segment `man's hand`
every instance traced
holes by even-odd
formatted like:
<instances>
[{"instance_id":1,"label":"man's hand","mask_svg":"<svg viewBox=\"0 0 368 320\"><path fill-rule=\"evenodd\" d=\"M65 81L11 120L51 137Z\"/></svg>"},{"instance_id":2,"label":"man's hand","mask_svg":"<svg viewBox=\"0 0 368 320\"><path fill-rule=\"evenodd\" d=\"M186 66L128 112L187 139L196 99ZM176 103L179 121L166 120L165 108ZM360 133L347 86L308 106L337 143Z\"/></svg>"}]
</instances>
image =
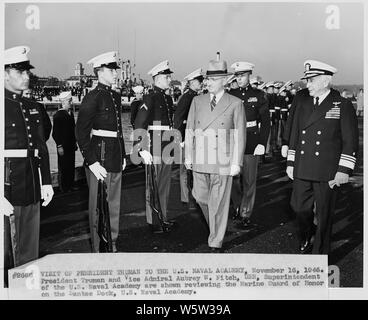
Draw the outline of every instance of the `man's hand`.
<instances>
[{"instance_id":1,"label":"man's hand","mask_svg":"<svg viewBox=\"0 0 368 320\"><path fill-rule=\"evenodd\" d=\"M143 160L144 164L148 165L152 164L153 159L151 153L145 150L141 151L139 153Z\"/></svg>"},{"instance_id":2,"label":"man's hand","mask_svg":"<svg viewBox=\"0 0 368 320\"><path fill-rule=\"evenodd\" d=\"M184 148L185 143L183 142L185 141L181 142L180 143L181 148Z\"/></svg>"},{"instance_id":3,"label":"man's hand","mask_svg":"<svg viewBox=\"0 0 368 320\"><path fill-rule=\"evenodd\" d=\"M281 148L281 154L283 158L287 158L288 150L289 149L287 145L283 145Z\"/></svg>"},{"instance_id":4,"label":"man's hand","mask_svg":"<svg viewBox=\"0 0 368 320\"><path fill-rule=\"evenodd\" d=\"M254 155L264 155L265 153L265 149L264 145L258 144L255 149L254 151Z\"/></svg>"},{"instance_id":5,"label":"man's hand","mask_svg":"<svg viewBox=\"0 0 368 320\"><path fill-rule=\"evenodd\" d=\"M349 175L345 173L339 172L337 172L335 176L334 180L337 186L340 187L340 185L344 184L349 182Z\"/></svg>"},{"instance_id":6,"label":"man's hand","mask_svg":"<svg viewBox=\"0 0 368 320\"><path fill-rule=\"evenodd\" d=\"M185 160L184 163L185 168L188 170L192 170L193 167L191 162L189 160Z\"/></svg>"},{"instance_id":7,"label":"man's hand","mask_svg":"<svg viewBox=\"0 0 368 320\"><path fill-rule=\"evenodd\" d=\"M64 150L62 146L58 146L57 148L57 152L59 156L63 156L64 154Z\"/></svg>"},{"instance_id":8,"label":"man's hand","mask_svg":"<svg viewBox=\"0 0 368 320\"><path fill-rule=\"evenodd\" d=\"M0 209L3 213L5 216L9 216L14 213L14 208L8 200L3 196L1 196L0 199Z\"/></svg>"},{"instance_id":9,"label":"man's hand","mask_svg":"<svg viewBox=\"0 0 368 320\"><path fill-rule=\"evenodd\" d=\"M42 204L44 207L48 205L52 199L54 194L54 192L52 186L53 185L42 185L41 188L41 199L45 200L44 201Z\"/></svg>"},{"instance_id":10,"label":"man's hand","mask_svg":"<svg viewBox=\"0 0 368 320\"><path fill-rule=\"evenodd\" d=\"M126 167L126 159L124 158L123 160L122 171L124 171Z\"/></svg>"},{"instance_id":11,"label":"man's hand","mask_svg":"<svg viewBox=\"0 0 368 320\"><path fill-rule=\"evenodd\" d=\"M105 168L101 166L99 162L96 162L89 166L89 168L98 180L105 180L103 179L107 176L107 172Z\"/></svg>"},{"instance_id":12,"label":"man's hand","mask_svg":"<svg viewBox=\"0 0 368 320\"><path fill-rule=\"evenodd\" d=\"M235 176L239 174L240 172L240 166L238 165L231 165L230 171L230 175L233 176Z\"/></svg>"},{"instance_id":13,"label":"man's hand","mask_svg":"<svg viewBox=\"0 0 368 320\"><path fill-rule=\"evenodd\" d=\"M288 176L291 180L294 180L293 173L294 168L293 166L289 166L286 168L286 172Z\"/></svg>"}]
</instances>

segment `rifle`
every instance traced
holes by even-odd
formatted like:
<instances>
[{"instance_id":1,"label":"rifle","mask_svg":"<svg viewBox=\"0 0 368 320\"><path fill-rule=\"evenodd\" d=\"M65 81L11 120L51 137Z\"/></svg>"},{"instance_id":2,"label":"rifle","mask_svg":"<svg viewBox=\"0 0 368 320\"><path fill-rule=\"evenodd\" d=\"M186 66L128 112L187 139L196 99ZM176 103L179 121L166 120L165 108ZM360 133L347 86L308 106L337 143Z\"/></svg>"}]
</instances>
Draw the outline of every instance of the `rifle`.
<instances>
[{"instance_id":1,"label":"rifle","mask_svg":"<svg viewBox=\"0 0 368 320\"><path fill-rule=\"evenodd\" d=\"M193 187L193 171L189 169L186 170L187 178L187 187L189 191L192 191Z\"/></svg>"},{"instance_id":2,"label":"rifle","mask_svg":"<svg viewBox=\"0 0 368 320\"><path fill-rule=\"evenodd\" d=\"M99 252L113 252L110 220L108 204L107 197L107 188L106 183L102 180L98 181L97 206L96 208L98 216L98 229L97 231L100 238L99 248ZM104 166L105 156L105 142L101 140L101 165Z\"/></svg>"}]
</instances>

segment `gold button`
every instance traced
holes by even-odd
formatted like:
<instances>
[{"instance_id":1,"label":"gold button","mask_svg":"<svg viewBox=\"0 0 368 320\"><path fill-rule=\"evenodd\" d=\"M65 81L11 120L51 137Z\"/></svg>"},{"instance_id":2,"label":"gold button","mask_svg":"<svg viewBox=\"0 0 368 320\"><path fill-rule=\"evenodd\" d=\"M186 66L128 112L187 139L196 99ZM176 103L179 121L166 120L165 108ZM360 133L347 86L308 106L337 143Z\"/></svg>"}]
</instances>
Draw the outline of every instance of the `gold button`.
<instances>
[{"instance_id":1,"label":"gold button","mask_svg":"<svg viewBox=\"0 0 368 320\"><path fill-rule=\"evenodd\" d=\"M315 155L318 156L319 154L319 152L315 152Z\"/></svg>"},{"instance_id":2,"label":"gold button","mask_svg":"<svg viewBox=\"0 0 368 320\"><path fill-rule=\"evenodd\" d=\"M302 134L305 134L307 132L304 130L303 129Z\"/></svg>"},{"instance_id":3,"label":"gold button","mask_svg":"<svg viewBox=\"0 0 368 320\"><path fill-rule=\"evenodd\" d=\"M304 140L300 143L305 144L305 141Z\"/></svg>"},{"instance_id":4,"label":"gold button","mask_svg":"<svg viewBox=\"0 0 368 320\"><path fill-rule=\"evenodd\" d=\"M304 154L304 152L305 151L301 150L301 154Z\"/></svg>"},{"instance_id":5,"label":"gold button","mask_svg":"<svg viewBox=\"0 0 368 320\"><path fill-rule=\"evenodd\" d=\"M318 141L316 141L316 144L319 145L321 143Z\"/></svg>"},{"instance_id":6,"label":"gold button","mask_svg":"<svg viewBox=\"0 0 368 320\"><path fill-rule=\"evenodd\" d=\"M317 134L320 135L321 135L321 131L318 131Z\"/></svg>"}]
</instances>

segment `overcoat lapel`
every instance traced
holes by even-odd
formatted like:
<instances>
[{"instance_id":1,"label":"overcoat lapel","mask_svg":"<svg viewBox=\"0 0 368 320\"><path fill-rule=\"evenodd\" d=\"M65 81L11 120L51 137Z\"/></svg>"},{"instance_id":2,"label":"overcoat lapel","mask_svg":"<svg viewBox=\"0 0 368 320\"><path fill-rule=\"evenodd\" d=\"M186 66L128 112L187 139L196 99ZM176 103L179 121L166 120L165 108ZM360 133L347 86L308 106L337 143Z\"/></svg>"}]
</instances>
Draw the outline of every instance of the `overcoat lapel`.
<instances>
[{"instance_id":1,"label":"overcoat lapel","mask_svg":"<svg viewBox=\"0 0 368 320\"><path fill-rule=\"evenodd\" d=\"M206 101L208 102L207 105L206 115L207 115L206 119L203 123L203 125L202 129L204 130L214 121L221 115L226 111L231 104L229 97L229 96L230 95L225 92L221 98L216 105L213 111L211 111L210 100L210 94L207 94Z\"/></svg>"},{"instance_id":2,"label":"overcoat lapel","mask_svg":"<svg viewBox=\"0 0 368 320\"><path fill-rule=\"evenodd\" d=\"M330 109L331 109L333 100L332 92L331 91L328 95L322 102L311 114L309 118L306 123L304 128L306 128L308 127L317 121L323 116L325 116L326 112ZM312 102L312 106L311 106L313 109L313 99L311 96Z\"/></svg>"}]
</instances>

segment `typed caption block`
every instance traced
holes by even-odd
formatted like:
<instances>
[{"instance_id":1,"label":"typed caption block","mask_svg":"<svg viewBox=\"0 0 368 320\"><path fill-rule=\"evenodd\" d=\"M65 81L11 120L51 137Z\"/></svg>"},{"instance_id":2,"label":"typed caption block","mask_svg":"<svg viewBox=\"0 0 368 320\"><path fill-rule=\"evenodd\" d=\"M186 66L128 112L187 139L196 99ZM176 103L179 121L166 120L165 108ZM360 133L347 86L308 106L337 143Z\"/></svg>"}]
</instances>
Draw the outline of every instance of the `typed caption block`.
<instances>
[{"instance_id":1,"label":"typed caption block","mask_svg":"<svg viewBox=\"0 0 368 320\"><path fill-rule=\"evenodd\" d=\"M328 298L328 277L327 258L323 256L252 254L230 254L124 253L115 254L64 254L50 255L36 261L9 271L9 298L14 299L209 299L213 298L220 299L293 298L291 299Z\"/></svg>"}]
</instances>

